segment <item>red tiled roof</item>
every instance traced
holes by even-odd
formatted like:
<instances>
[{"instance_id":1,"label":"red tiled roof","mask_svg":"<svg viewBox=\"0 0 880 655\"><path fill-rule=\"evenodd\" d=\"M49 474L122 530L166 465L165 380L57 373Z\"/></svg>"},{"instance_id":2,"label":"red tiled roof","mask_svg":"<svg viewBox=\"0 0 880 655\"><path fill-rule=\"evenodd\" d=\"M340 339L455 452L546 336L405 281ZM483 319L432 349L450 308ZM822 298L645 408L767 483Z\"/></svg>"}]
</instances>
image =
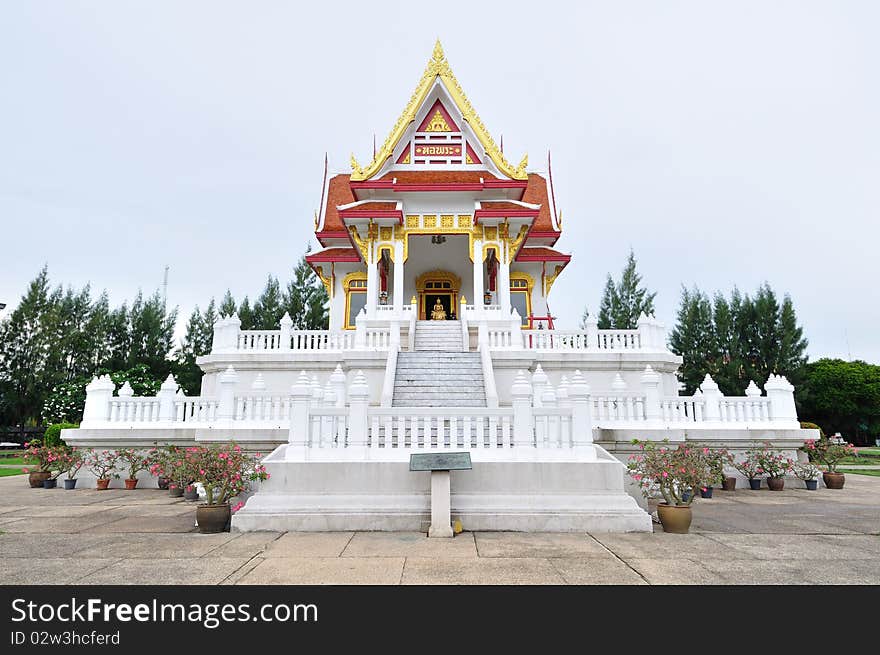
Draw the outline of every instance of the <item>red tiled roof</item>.
<instances>
[{"instance_id":1,"label":"red tiled roof","mask_svg":"<svg viewBox=\"0 0 880 655\"><path fill-rule=\"evenodd\" d=\"M481 201L481 208L487 210L513 210L518 211L527 210L530 209L512 202L502 201Z\"/></svg>"},{"instance_id":2,"label":"red tiled roof","mask_svg":"<svg viewBox=\"0 0 880 655\"><path fill-rule=\"evenodd\" d=\"M546 261L563 262L567 263L571 260L571 255L561 253L551 248L545 247L525 247L520 249L514 261Z\"/></svg>"},{"instance_id":3,"label":"red tiled roof","mask_svg":"<svg viewBox=\"0 0 880 655\"><path fill-rule=\"evenodd\" d=\"M349 209L358 210L390 211L394 211L397 207L397 202L391 202L371 201L362 203Z\"/></svg>"},{"instance_id":4,"label":"red tiled roof","mask_svg":"<svg viewBox=\"0 0 880 655\"><path fill-rule=\"evenodd\" d=\"M356 201L356 199L349 185L349 175L345 174L340 174L330 178L326 203L326 210L323 227L323 232L345 232L346 228L341 219L336 208L339 205L345 205Z\"/></svg>"},{"instance_id":5,"label":"red tiled roof","mask_svg":"<svg viewBox=\"0 0 880 655\"><path fill-rule=\"evenodd\" d=\"M538 215L532 223L531 230L535 232L555 232L551 216L551 212L547 192L547 184L545 179L540 175L532 173L528 175L528 183L521 199L523 202L541 205Z\"/></svg>"},{"instance_id":6,"label":"red tiled roof","mask_svg":"<svg viewBox=\"0 0 880 655\"><path fill-rule=\"evenodd\" d=\"M479 183L480 179L487 180L499 179L487 171L442 171L424 170L422 171L392 171L376 179L390 181L395 178L398 184L420 184Z\"/></svg>"},{"instance_id":7,"label":"red tiled roof","mask_svg":"<svg viewBox=\"0 0 880 655\"><path fill-rule=\"evenodd\" d=\"M356 262L360 261L360 257L357 251L353 248L336 247L334 248L328 248L318 252L307 255L305 258L308 263L332 262L337 261Z\"/></svg>"}]
</instances>

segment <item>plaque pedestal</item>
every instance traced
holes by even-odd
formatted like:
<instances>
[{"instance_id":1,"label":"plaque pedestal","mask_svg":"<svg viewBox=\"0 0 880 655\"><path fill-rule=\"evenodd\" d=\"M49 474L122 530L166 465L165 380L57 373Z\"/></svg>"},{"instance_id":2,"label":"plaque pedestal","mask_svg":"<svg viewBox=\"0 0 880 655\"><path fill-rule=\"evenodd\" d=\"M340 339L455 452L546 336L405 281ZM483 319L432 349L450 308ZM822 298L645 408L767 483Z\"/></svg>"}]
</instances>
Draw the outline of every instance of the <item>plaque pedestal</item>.
<instances>
[{"instance_id":1,"label":"plaque pedestal","mask_svg":"<svg viewBox=\"0 0 880 655\"><path fill-rule=\"evenodd\" d=\"M454 536L451 524L451 501L450 470L436 470L431 472L431 523L428 533L428 537L450 538Z\"/></svg>"}]
</instances>

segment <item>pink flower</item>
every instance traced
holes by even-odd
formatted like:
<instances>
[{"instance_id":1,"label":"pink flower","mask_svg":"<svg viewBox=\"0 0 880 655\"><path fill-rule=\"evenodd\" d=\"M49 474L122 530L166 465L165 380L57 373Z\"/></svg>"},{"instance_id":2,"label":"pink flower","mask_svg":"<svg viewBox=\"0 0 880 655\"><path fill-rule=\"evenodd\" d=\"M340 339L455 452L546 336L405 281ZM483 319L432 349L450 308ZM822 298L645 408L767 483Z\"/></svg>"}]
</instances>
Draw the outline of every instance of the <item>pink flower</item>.
<instances>
[{"instance_id":1,"label":"pink flower","mask_svg":"<svg viewBox=\"0 0 880 655\"><path fill-rule=\"evenodd\" d=\"M668 474L665 470L662 474L663 479L668 477Z\"/></svg>"}]
</instances>

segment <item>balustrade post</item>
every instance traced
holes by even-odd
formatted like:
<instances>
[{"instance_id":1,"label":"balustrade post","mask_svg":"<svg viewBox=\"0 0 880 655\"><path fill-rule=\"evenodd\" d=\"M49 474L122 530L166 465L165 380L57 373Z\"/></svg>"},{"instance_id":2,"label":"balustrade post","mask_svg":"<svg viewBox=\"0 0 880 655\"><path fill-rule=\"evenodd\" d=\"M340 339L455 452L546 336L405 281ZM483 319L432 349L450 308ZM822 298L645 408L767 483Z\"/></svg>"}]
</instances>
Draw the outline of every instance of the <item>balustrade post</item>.
<instances>
[{"instance_id":1,"label":"balustrade post","mask_svg":"<svg viewBox=\"0 0 880 655\"><path fill-rule=\"evenodd\" d=\"M646 421L661 420L662 416L660 393L660 376L649 364L645 369L641 377L641 382L645 397L644 409Z\"/></svg>"},{"instance_id":2,"label":"balustrade post","mask_svg":"<svg viewBox=\"0 0 880 655\"><path fill-rule=\"evenodd\" d=\"M573 447L577 448L592 447L593 439L592 400L590 394L590 389L580 371L576 369L568 389L568 395L572 409L572 419L571 423Z\"/></svg>"},{"instance_id":3,"label":"balustrade post","mask_svg":"<svg viewBox=\"0 0 880 655\"><path fill-rule=\"evenodd\" d=\"M366 312L363 308L355 319L356 330L355 331L355 350L366 350L367 343L366 328L366 323L367 317Z\"/></svg>"},{"instance_id":4,"label":"balustrade post","mask_svg":"<svg viewBox=\"0 0 880 655\"><path fill-rule=\"evenodd\" d=\"M537 364L535 371L532 375L533 399L534 407L543 407L543 392L548 383L548 377L544 372L540 364Z\"/></svg>"},{"instance_id":5,"label":"balustrade post","mask_svg":"<svg viewBox=\"0 0 880 655\"><path fill-rule=\"evenodd\" d=\"M637 327L639 338L639 342L640 348L646 350L651 349L655 346L654 339L654 322L643 312L640 316L637 322Z\"/></svg>"},{"instance_id":6,"label":"balustrade post","mask_svg":"<svg viewBox=\"0 0 880 655\"><path fill-rule=\"evenodd\" d=\"M368 418L369 388L365 377L362 371L358 369L348 390L349 401L350 399L348 436L349 446L366 449L368 433Z\"/></svg>"},{"instance_id":7,"label":"balustrade post","mask_svg":"<svg viewBox=\"0 0 880 655\"><path fill-rule=\"evenodd\" d=\"M101 377L95 377L86 387L86 399L81 423L81 427L90 427L92 424L106 422L109 418L109 406L115 387L108 374Z\"/></svg>"},{"instance_id":8,"label":"balustrade post","mask_svg":"<svg viewBox=\"0 0 880 655\"><path fill-rule=\"evenodd\" d=\"M796 409L793 394L794 388L784 376L779 376L771 374L764 386L768 398L770 402L771 420L775 422L791 422L796 425L798 421Z\"/></svg>"},{"instance_id":9,"label":"balustrade post","mask_svg":"<svg viewBox=\"0 0 880 655\"><path fill-rule=\"evenodd\" d=\"M234 401L235 387L238 380L238 375L231 365L218 377L219 387L217 414L217 419L221 421L233 421L235 410Z\"/></svg>"},{"instance_id":10,"label":"balustrade post","mask_svg":"<svg viewBox=\"0 0 880 655\"><path fill-rule=\"evenodd\" d=\"M174 404L176 395L178 389L178 385L172 374L169 374L165 381L163 382L157 395L159 403L159 414L158 421L171 422L175 420L175 408Z\"/></svg>"},{"instance_id":11,"label":"balustrade post","mask_svg":"<svg viewBox=\"0 0 880 655\"><path fill-rule=\"evenodd\" d=\"M280 340L279 349L283 351L287 351L291 350L291 344L292 334L291 334L293 322L288 312L285 313L280 322Z\"/></svg>"},{"instance_id":12,"label":"balustrade post","mask_svg":"<svg viewBox=\"0 0 880 655\"><path fill-rule=\"evenodd\" d=\"M587 342L585 347L589 350L593 350L598 348L598 321L595 317L591 316L584 321L584 327L586 334L586 338Z\"/></svg>"},{"instance_id":13,"label":"balustrade post","mask_svg":"<svg viewBox=\"0 0 880 655\"><path fill-rule=\"evenodd\" d=\"M511 392L513 411L513 446L519 447L531 445L533 438L533 422L531 401L532 387L524 370L519 370L511 388Z\"/></svg>"},{"instance_id":14,"label":"balustrade post","mask_svg":"<svg viewBox=\"0 0 880 655\"><path fill-rule=\"evenodd\" d=\"M312 395L311 381L304 370L299 375L296 382L292 385L291 392L290 426L288 440L290 446L301 450L297 454L305 458L310 441L310 406Z\"/></svg>"},{"instance_id":15,"label":"balustrade post","mask_svg":"<svg viewBox=\"0 0 880 655\"><path fill-rule=\"evenodd\" d=\"M346 393L345 387L346 377L340 364L337 364L329 379L330 384L335 388L335 407L345 407Z\"/></svg>"},{"instance_id":16,"label":"balustrade post","mask_svg":"<svg viewBox=\"0 0 880 655\"><path fill-rule=\"evenodd\" d=\"M702 382L700 388L705 403L703 416L705 421L721 421L720 405L723 395L720 391L719 386L714 381L708 373Z\"/></svg>"}]
</instances>

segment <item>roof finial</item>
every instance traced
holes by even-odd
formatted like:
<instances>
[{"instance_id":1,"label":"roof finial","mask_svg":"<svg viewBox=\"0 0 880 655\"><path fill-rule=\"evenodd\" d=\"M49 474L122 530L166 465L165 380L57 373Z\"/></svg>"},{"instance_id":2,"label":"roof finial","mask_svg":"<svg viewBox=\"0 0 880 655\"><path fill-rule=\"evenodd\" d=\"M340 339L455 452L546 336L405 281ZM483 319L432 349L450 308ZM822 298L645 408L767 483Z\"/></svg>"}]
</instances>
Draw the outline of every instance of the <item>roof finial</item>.
<instances>
[{"instance_id":1,"label":"roof finial","mask_svg":"<svg viewBox=\"0 0 880 655\"><path fill-rule=\"evenodd\" d=\"M436 62L441 62L445 59L445 55L440 41L439 36L436 40L432 55L432 60Z\"/></svg>"}]
</instances>

